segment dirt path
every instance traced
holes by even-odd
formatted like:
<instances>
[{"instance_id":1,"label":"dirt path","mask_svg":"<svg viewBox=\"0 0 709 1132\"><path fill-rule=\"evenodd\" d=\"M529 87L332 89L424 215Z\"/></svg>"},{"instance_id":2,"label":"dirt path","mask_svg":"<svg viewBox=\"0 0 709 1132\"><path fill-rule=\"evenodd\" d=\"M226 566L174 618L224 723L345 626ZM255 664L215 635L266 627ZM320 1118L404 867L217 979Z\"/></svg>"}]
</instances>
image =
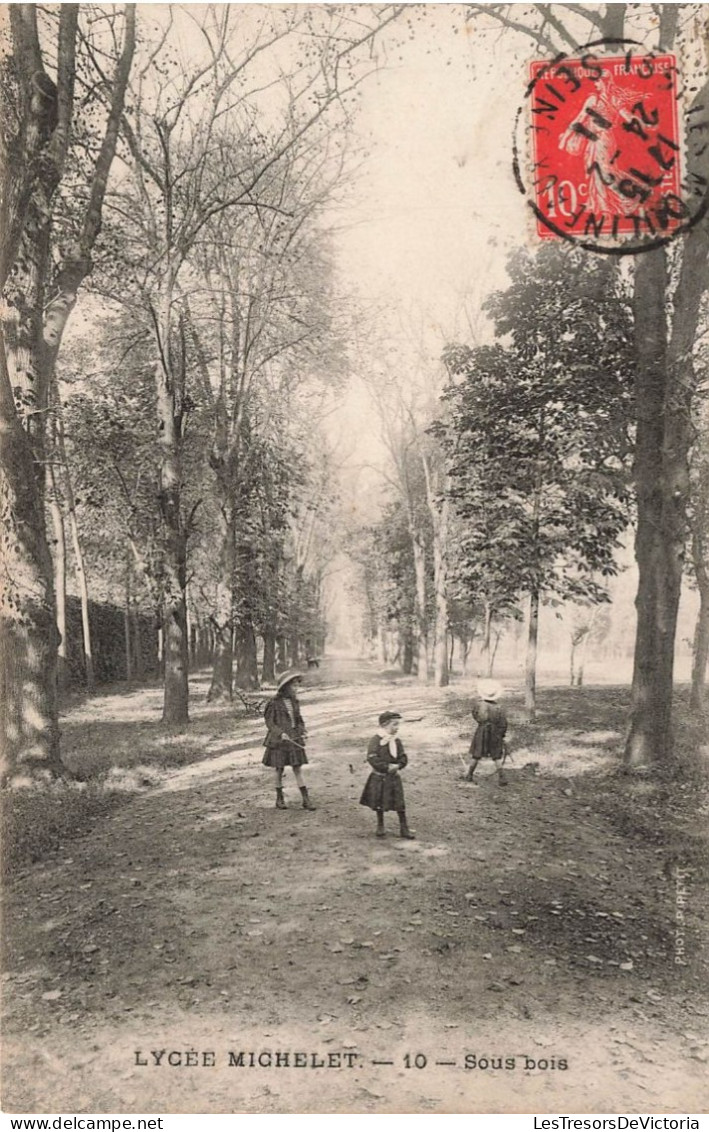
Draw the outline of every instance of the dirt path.
<instances>
[{"instance_id":1,"label":"dirt path","mask_svg":"<svg viewBox=\"0 0 709 1132\"><path fill-rule=\"evenodd\" d=\"M204 758L168 775L159 787L136 796L52 858L23 871L6 892L4 1110L34 1112L516 1112L700 1112L706 1108L707 1008L698 993L707 980L705 922L697 874L687 878L685 967L675 963L678 880L668 868L667 847L615 821L610 778L550 774L541 754L537 774L518 757L505 790L489 776L476 791L460 782L466 703L458 693L389 682L366 667L333 666L303 698L311 753L309 784L318 812L303 812L292 780L287 783L288 812L275 811L270 781L260 764L262 728L208 708L198 683L194 714L204 732ZM405 776L408 810L418 840L408 841L373 838L374 815L357 804L364 780L363 749L377 711L393 704L412 720L401 729L411 762Z\"/></svg>"}]
</instances>

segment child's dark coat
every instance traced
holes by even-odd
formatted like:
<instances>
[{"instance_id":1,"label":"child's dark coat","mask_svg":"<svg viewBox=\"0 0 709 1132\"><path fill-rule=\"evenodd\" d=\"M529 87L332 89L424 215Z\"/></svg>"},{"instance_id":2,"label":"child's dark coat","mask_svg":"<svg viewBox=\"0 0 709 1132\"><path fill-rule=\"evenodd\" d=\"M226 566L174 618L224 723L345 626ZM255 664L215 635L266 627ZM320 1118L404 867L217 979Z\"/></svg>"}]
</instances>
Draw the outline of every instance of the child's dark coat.
<instances>
[{"instance_id":1,"label":"child's dark coat","mask_svg":"<svg viewBox=\"0 0 709 1132\"><path fill-rule=\"evenodd\" d=\"M265 720L268 730L264 745L266 749L262 761L264 765L276 768L287 766L297 767L306 764L308 760L304 749L305 735L305 727L297 700L293 699L289 700L293 714L292 719L284 696L277 695L267 705L265 712ZM282 733L289 735L289 740L282 740Z\"/></svg>"},{"instance_id":2,"label":"child's dark coat","mask_svg":"<svg viewBox=\"0 0 709 1132\"><path fill-rule=\"evenodd\" d=\"M397 759L392 758L389 748L389 736L384 740L380 734L375 734L369 742L367 752L367 760L373 769L366 783L359 803L374 810L393 811L403 811L405 807L404 793L400 775L387 772L390 766L396 766L401 770L409 763L400 739L396 738Z\"/></svg>"}]
</instances>

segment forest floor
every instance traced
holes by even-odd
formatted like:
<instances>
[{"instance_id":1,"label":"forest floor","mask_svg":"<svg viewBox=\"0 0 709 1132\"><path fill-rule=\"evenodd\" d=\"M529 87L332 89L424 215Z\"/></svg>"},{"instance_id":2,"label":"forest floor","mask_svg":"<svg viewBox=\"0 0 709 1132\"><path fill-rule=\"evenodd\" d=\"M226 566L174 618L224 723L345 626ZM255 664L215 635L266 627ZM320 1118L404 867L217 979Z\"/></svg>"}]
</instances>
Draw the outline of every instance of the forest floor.
<instances>
[{"instance_id":1,"label":"forest floor","mask_svg":"<svg viewBox=\"0 0 709 1132\"><path fill-rule=\"evenodd\" d=\"M73 705L62 725L66 761L86 783L28 799L7 826L4 907L3 1111L72 1113L704 1112L709 1098L706 780L697 736L685 736L688 756L671 777L617 774L627 688L543 689L537 724L522 724L519 689L509 695L513 759L505 788L483 763L478 789L461 781L470 727L470 687L429 688L366 663L333 660L310 677L301 697L309 736L308 783L318 812L305 812L291 776L286 780L288 811L276 811L270 773L261 766L263 726L230 708L207 705L205 673L192 680L192 722L187 735L164 735L159 688L107 693ZM376 840L374 814L357 804L367 773L363 753L379 712L389 706L405 715L400 733L410 757L404 781L414 841L399 840L390 814L387 838Z\"/></svg>"}]
</instances>

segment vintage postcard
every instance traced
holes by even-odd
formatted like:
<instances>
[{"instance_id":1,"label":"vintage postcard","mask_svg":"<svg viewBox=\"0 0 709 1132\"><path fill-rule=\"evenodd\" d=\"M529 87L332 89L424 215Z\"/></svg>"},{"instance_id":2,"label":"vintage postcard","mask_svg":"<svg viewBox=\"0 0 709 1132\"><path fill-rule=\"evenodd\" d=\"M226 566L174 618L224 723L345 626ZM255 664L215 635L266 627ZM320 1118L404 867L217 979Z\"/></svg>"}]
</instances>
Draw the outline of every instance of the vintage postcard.
<instances>
[{"instance_id":1,"label":"vintage postcard","mask_svg":"<svg viewBox=\"0 0 709 1132\"><path fill-rule=\"evenodd\" d=\"M620 1130L631 1113L654 1118L641 1127L694 1129L707 1105L707 657L709 653L709 7L704 4L89 4L5 4L2 14L2 466L3 938L2 1111L7 1114L606 1114Z\"/></svg>"}]
</instances>

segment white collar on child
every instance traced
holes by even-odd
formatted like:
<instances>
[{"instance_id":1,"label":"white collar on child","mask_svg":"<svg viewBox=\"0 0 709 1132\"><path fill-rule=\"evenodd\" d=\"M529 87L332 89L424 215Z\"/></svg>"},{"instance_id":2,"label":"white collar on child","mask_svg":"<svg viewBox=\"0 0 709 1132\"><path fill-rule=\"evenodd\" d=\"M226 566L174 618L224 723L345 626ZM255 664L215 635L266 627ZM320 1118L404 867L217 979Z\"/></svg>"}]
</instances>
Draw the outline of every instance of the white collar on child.
<instances>
[{"instance_id":1,"label":"white collar on child","mask_svg":"<svg viewBox=\"0 0 709 1132\"><path fill-rule=\"evenodd\" d=\"M380 746L388 745L390 754L394 759L398 759L398 753L397 740L396 736L390 734L382 728L380 728L377 733L381 739Z\"/></svg>"}]
</instances>

